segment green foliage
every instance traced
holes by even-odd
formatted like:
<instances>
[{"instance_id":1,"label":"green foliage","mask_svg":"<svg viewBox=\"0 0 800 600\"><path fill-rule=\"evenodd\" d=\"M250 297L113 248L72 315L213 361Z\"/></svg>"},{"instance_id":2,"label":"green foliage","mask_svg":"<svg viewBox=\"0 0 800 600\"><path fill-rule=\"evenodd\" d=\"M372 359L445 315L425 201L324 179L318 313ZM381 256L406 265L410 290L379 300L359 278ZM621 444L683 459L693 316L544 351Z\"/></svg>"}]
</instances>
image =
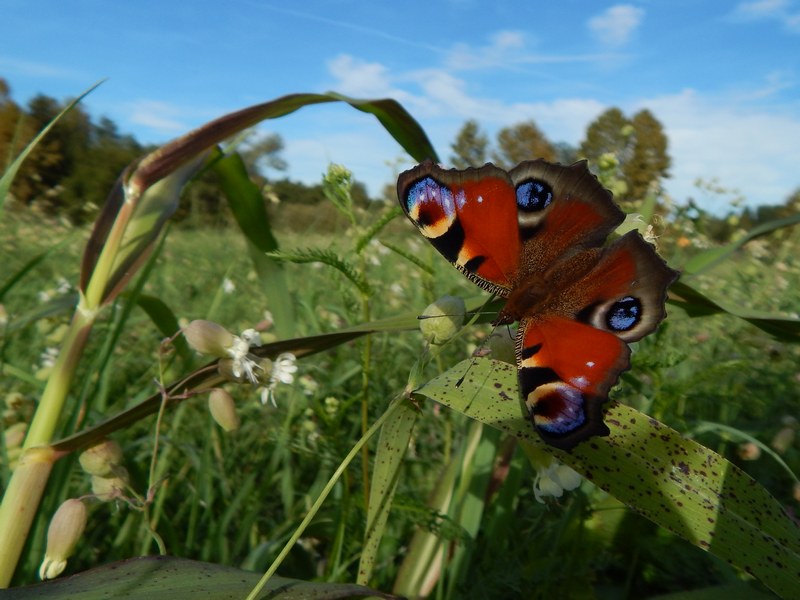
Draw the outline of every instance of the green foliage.
<instances>
[{"instance_id":1,"label":"green foliage","mask_svg":"<svg viewBox=\"0 0 800 600\"><path fill-rule=\"evenodd\" d=\"M105 117L95 124L86 112L72 101L63 103L41 94L31 99L26 110L16 106L7 93L0 100L0 156L16 156L37 134L53 121L46 137L37 143L15 176L11 192L16 202L27 207L34 207L41 213L63 217L74 223L82 223L94 218L122 169L142 153L143 149L132 137L119 134L113 122ZM15 136L8 136L13 129ZM4 88L8 93L8 86L4 83Z\"/></svg>"},{"instance_id":2,"label":"green foliage","mask_svg":"<svg viewBox=\"0 0 800 600\"><path fill-rule=\"evenodd\" d=\"M464 169L468 167L481 167L487 160L488 155L487 151L489 142L488 137L480 129L478 122L473 119L466 121L458 133L456 139L451 145L453 153L451 157L451 163L454 168L460 169Z\"/></svg>"},{"instance_id":3,"label":"green foliage","mask_svg":"<svg viewBox=\"0 0 800 600\"><path fill-rule=\"evenodd\" d=\"M537 126L533 120L529 120L501 129L497 136L497 150L492 154L494 162L499 166L507 170L523 161L533 158L539 158L550 161L555 161L557 157L556 150Z\"/></svg>"},{"instance_id":4,"label":"green foliage","mask_svg":"<svg viewBox=\"0 0 800 600\"><path fill-rule=\"evenodd\" d=\"M507 170L525 160L540 158L550 161L574 162L574 150L565 144L553 145L540 130L532 119L503 128L499 131L496 138L496 147L491 152L492 161L498 166ZM465 122L451 146L452 151L451 162L454 168L480 167L487 161L489 154L489 140L476 120L472 119Z\"/></svg>"},{"instance_id":5,"label":"green foliage","mask_svg":"<svg viewBox=\"0 0 800 600\"><path fill-rule=\"evenodd\" d=\"M618 163L618 178L625 183L624 191L616 196L618 200L638 206L648 196L656 192L660 179L669 176L668 171L671 161L667 151L667 139L661 124L651 112L645 109L640 111L629 119L616 107L607 110L588 126L585 138L581 144L579 154L594 164L606 155L614 155Z\"/></svg>"}]
</instances>

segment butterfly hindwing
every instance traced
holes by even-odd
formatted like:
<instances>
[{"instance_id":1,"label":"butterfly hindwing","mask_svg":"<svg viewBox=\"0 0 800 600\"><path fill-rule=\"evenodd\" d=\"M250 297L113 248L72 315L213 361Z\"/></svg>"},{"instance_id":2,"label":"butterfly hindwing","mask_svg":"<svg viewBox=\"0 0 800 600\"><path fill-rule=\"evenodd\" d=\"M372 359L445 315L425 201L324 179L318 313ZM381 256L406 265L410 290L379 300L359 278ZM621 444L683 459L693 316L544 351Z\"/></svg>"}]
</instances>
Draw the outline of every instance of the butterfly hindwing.
<instances>
[{"instance_id":1,"label":"butterfly hindwing","mask_svg":"<svg viewBox=\"0 0 800 600\"><path fill-rule=\"evenodd\" d=\"M535 428L546 442L561 449L569 449L582 440L594 435L608 435L608 429L603 422L601 409L610 389L616 382L620 373L629 367L630 350L626 344L614 335L579 322L562 317L553 317L542 320L526 319L520 323L517 344L518 376L521 394Z\"/></svg>"},{"instance_id":2,"label":"butterfly hindwing","mask_svg":"<svg viewBox=\"0 0 800 600\"><path fill-rule=\"evenodd\" d=\"M568 286L541 312L521 321L517 346L520 389L535 427L547 442L562 449L568 449L587 437L609 433L601 418L601 407L622 372L630 367L628 342L636 341L653 330L665 316L664 303L667 287L677 275L636 232L630 232L603 250L595 266L584 276Z\"/></svg>"},{"instance_id":3,"label":"butterfly hindwing","mask_svg":"<svg viewBox=\"0 0 800 600\"><path fill-rule=\"evenodd\" d=\"M636 341L653 331L666 315L664 307L667 289L677 276L656 253L652 247L635 231L626 234L605 248L596 266L582 278L568 286L563 292L566 297L581 299L582 303L580 310L572 315L574 319L613 334L626 342Z\"/></svg>"}]
</instances>

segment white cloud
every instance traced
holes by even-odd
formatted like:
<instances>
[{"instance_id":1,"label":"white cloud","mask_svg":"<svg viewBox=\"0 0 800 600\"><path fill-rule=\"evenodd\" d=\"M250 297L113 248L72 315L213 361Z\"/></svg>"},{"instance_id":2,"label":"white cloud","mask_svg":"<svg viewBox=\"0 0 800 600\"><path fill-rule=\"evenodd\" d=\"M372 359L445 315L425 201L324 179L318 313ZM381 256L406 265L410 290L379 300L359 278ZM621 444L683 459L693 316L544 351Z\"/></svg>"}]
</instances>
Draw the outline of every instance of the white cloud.
<instances>
[{"instance_id":1,"label":"white cloud","mask_svg":"<svg viewBox=\"0 0 800 600\"><path fill-rule=\"evenodd\" d=\"M693 184L696 179L717 180L725 187L740 190L748 204L781 204L790 192L800 184L796 168L796 140L800 138L800 119L788 113L746 104L726 104L723 98L702 95L694 90L688 89L675 94L639 100L632 109L648 108L663 122L670 144L669 151L673 159L672 178L666 182L669 192L680 201L690 196L701 198ZM726 210L720 199L707 199L707 207Z\"/></svg>"},{"instance_id":2,"label":"white cloud","mask_svg":"<svg viewBox=\"0 0 800 600\"><path fill-rule=\"evenodd\" d=\"M644 10L627 4L621 4L610 7L602 13L590 19L587 25L592 34L603 43L610 46L621 46L627 43L641 23L644 16Z\"/></svg>"},{"instance_id":3,"label":"white cloud","mask_svg":"<svg viewBox=\"0 0 800 600\"><path fill-rule=\"evenodd\" d=\"M737 5L735 9L735 14L743 18L760 18L776 16L782 14L788 8L789 4L787 0L757 0L749 2L742 2Z\"/></svg>"},{"instance_id":4,"label":"white cloud","mask_svg":"<svg viewBox=\"0 0 800 600\"><path fill-rule=\"evenodd\" d=\"M755 0L748 2L740 2L735 8L731 14L731 18L735 21L751 21L768 20L777 21L783 25L785 29L792 33L800 33L800 9L794 8L793 3L789 0Z\"/></svg>"},{"instance_id":5,"label":"white cloud","mask_svg":"<svg viewBox=\"0 0 800 600\"><path fill-rule=\"evenodd\" d=\"M59 79L78 79L87 80L88 76L76 70L56 65L17 59L8 57L0 57L0 70L5 71L4 76L15 75L48 79L50 78Z\"/></svg>"},{"instance_id":6,"label":"white cloud","mask_svg":"<svg viewBox=\"0 0 800 600\"><path fill-rule=\"evenodd\" d=\"M513 30L501 30L489 35L487 44L475 46L465 43L457 43L444 53L443 68L450 71L462 71L484 69L500 69L523 73L530 73L526 68L533 65L560 63L610 63L624 57L617 53L571 54L538 53L529 47L533 41L527 33ZM542 76L541 72L537 72L536 76Z\"/></svg>"},{"instance_id":7,"label":"white cloud","mask_svg":"<svg viewBox=\"0 0 800 600\"><path fill-rule=\"evenodd\" d=\"M371 63L357 59L347 54L342 54L326 62L329 72L337 81L335 88L345 94L360 97L369 97L390 95L402 92L392 87L387 67L379 63Z\"/></svg>"},{"instance_id":8,"label":"white cloud","mask_svg":"<svg viewBox=\"0 0 800 600\"><path fill-rule=\"evenodd\" d=\"M490 36L488 44L476 48L464 43L460 43L453 46L445 58L445 67L454 70L466 70L496 66L503 64L508 65L512 64L525 46L526 42L524 33L518 31L505 30L497 32Z\"/></svg>"},{"instance_id":9,"label":"white cloud","mask_svg":"<svg viewBox=\"0 0 800 600\"><path fill-rule=\"evenodd\" d=\"M362 61L347 55L342 55L328 62L329 72L336 79L330 86L344 94L360 97L393 97L403 104L419 119L448 121L442 128L450 133L454 125L459 126L467 119L473 118L479 120L485 126L493 128L506 126L523 120L534 119L555 139L577 140L589 122L604 108L602 103L592 99L567 97L548 102L521 102L509 104L497 99L472 93L465 80L441 68L422 69L394 75L384 65Z\"/></svg>"},{"instance_id":10,"label":"white cloud","mask_svg":"<svg viewBox=\"0 0 800 600\"><path fill-rule=\"evenodd\" d=\"M790 75L777 71L766 75L761 85L752 88L705 93L690 89L659 96L632 98L620 106L628 115L647 107L663 123L670 143L669 151L673 159L672 177L665 182L668 191L679 203L692 196L712 210L723 211L729 209L723 198L707 198L694 185L695 179L718 180L723 187L740 190L749 205L781 203L800 183L796 168L796 140L800 138L800 115L788 105L784 111L776 102L780 90L792 84ZM348 56L341 56L328 63L337 90L364 97L393 97L401 101L420 122L445 161L449 158L449 145L466 119L475 117L492 137L499 128L532 118L551 140L579 145L587 127L608 105L592 97L572 94L535 102L508 102L499 98L500 94L478 93L468 81L441 67L396 73L380 63L370 63ZM356 147L351 156L329 158L352 166L375 194L381 187L380 179L389 174L372 156L396 157L401 151L387 136L378 136L382 141L365 152L370 142L341 139L324 144L343 154ZM294 168L295 158L287 156ZM297 155L308 154L308 147Z\"/></svg>"},{"instance_id":11,"label":"white cloud","mask_svg":"<svg viewBox=\"0 0 800 600\"><path fill-rule=\"evenodd\" d=\"M131 123L149 128L156 134L170 136L186 132L191 127L179 118L185 114L185 110L179 107L164 102L152 100L140 100L131 103L126 112Z\"/></svg>"}]
</instances>

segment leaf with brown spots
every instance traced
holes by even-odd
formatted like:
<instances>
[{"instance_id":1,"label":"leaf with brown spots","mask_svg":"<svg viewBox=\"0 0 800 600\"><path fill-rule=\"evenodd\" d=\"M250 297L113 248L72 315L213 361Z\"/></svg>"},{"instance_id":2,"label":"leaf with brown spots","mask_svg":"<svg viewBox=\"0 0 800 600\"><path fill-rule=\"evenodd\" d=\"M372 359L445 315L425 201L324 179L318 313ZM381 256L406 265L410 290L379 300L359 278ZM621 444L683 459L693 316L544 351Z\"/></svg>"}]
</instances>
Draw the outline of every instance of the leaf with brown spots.
<instances>
[{"instance_id":1,"label":"leaf with brown spots","mask_svg":"<svg viewBox=\"0 0 800 600\"><path fill-rule=\"evenodd\" d=\"M516 437L522 442L548 449L561 461L647 518L688 541L747 572L782 597L796 597L800 578L800 529L765 488L724 458L645 414L613 402L604 418L611 431L610 437L589 439L568 453L545 445L524 417L519 402L509 400L516 397L516 370L513 365L489 360L463 362L416 390L415 394L426 397ZM460 386L455 383L464 376Z\"/></svg>"}]
</instances>

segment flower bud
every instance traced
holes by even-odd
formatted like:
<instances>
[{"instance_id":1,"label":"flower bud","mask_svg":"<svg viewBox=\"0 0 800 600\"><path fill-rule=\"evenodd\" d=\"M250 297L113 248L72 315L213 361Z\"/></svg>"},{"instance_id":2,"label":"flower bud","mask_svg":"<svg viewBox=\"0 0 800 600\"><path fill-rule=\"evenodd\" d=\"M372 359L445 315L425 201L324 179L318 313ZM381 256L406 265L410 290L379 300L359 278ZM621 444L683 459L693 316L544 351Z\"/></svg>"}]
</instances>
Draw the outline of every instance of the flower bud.
<instances>
[{"instance_id":1,"label":"flower bud","mask_svg":"<svg viewBox=\"0 0 800 600\"><path fill-rule=\"evenodd\" d=\"M332 396L327 396L324 401L324 408L327 415L331 417L335 416L339 408L339 403L338 399Z\"/></svg>"},{"instance_id":2,"label":"flower bud","mask_svg":"<svg viewBox=\"0 0 800 600\"><path fill-rule=\"evenodd\" d=\"M194 320L183 328L183 333L189 345L197 351L202 354L220 357L224 357L228 356L228 350L233 344L236 337L219 324L205 320Z\"/></svg>"},{"instance_id":3,"label":"flower bud","mask_svg":"<svg viewBox=\"0 0 800 600\"><path fill-rule=\"evenodd\" d=\"M752 461L756 460L760 457L761 451L758 445L752 442L747 442L739 445L737 452L738 456L743 460L748 461Z\"/></svg>"},{"instance_id":4,"label":"flower bud","mask_svg":"<svg viewBox=\"0 0 800 600\"><path fill-rule=\"evenodd\" d=\"M21 409L24 403L25 399L23 395L19 392L11 392L6 394L4 398L4 403L7 409L17 411Z\"/></svg>"},{"instance_id":5,"label":"flower bud","mask_svg":"<svg viewBox=\"0 0 800 600\"><path fill-rule=\"evenodd\" d=\"M117 498L123 496L129 482L129 475L127 470L123 467L116 467L114 470L114 475L110 477L105 477L93 475L91 481L92 492L100 501L109 501Z\"/></svg>"},{"instance_id":6,"label":"flower bud","mask_svg":"<svg viewBox=\"0 0 800 600\"><path fill-rule=\"evenodd\" d=\"M616 168L619 164L619 160L615 154L611 152L604 153L598 158L597 163L598 168L605 170L611 170Z\"/></svg>"},{"instance_id":7,"label":"flower bud","mask_svg":"<svg viewBox=\"0 0 800 600\"><path fill-rule=\"evenodd\" d=\"M466 311L464 301L460 297L448 296L443 296L425 309L420 320L420 329L425 339L431 344L443 344L453 337L463 325Z\"/></svg>"},{"instance_id":8,"label":"flower bud","mask_svg":"<svg viewBox=\"0 0 800 600\"><path fill-rule=\"evenodd\" d=\"M793 445L795 437L795 427L791 426L785 426L776 433L771 442L771 445L774 450L780 454L784 454Z\"/></svg>"},{"instance_id":9,"label":"flower bud","mask_svg":"<svg viewBox=\"0 0 800 600\"><path fill-rule=\"evenodd\" d=\"M87 521L87 510L85 504L79 499L67 499L57 510L50 523L47 534L47 543L45 557L40 567L39 574L41 579L52 579L58 576L64 570L67 560L72 554L85 528Z\"/></svg>"},{"instance_id":10,"label":"flower bud","mask_svg":"<svg viewBox=\"0 0 800 600\"><path fill-rule=\"evenodd\" d=\"M114 470L122 461L122 450L118 443L111 440L105 440L83 451L79 457L79 461L82 468L88 474L102 477L106 477L114 475Z\"/></svg>"},{"instance_id":11,"label":"flower bud","mask_svg":"<svg viewBox=\"0 0 800 600\"><path fill-rule=\"evenodd\" d=\"M487 341L487 345L491 352L491 358L512 364L515 364L515 342L512 332L509 327L502 326L495 329L489 337Z\"/></svg>"},{"instance_id":12,"label":"flower bud","mask_svg":"<svg viewBox=\"0 0 800 600\"><path fill-rule=\"evenodd\" d=\"M11 470L15 469L23 452L23 443L28 430L28 424L20 422L7 427L4 432L3 437L8 466Z\"/></svg>"},{"instance_id":13,"label":"flower bud","mask_svg":"<svg viewBox=\"0 0 800 600\"><path fill-rule=\"evenodd\" d=\"M240 425L240 421L233 398L228 392L220 388L215 388L210 392L208 403L210 413L214 420L227 432L238 429Z\"/></svg>"},{"instance_id":14,"label":"flower bud","mask_svg":"<svg viewBox=\"0 0 800 600\"><path fill-rule=\"evenodd\" d=\"M6 451L22 447L29 424L20 422L21 423L16 423L6 428L3 434Z\"/></svg>"}]
</instances>

